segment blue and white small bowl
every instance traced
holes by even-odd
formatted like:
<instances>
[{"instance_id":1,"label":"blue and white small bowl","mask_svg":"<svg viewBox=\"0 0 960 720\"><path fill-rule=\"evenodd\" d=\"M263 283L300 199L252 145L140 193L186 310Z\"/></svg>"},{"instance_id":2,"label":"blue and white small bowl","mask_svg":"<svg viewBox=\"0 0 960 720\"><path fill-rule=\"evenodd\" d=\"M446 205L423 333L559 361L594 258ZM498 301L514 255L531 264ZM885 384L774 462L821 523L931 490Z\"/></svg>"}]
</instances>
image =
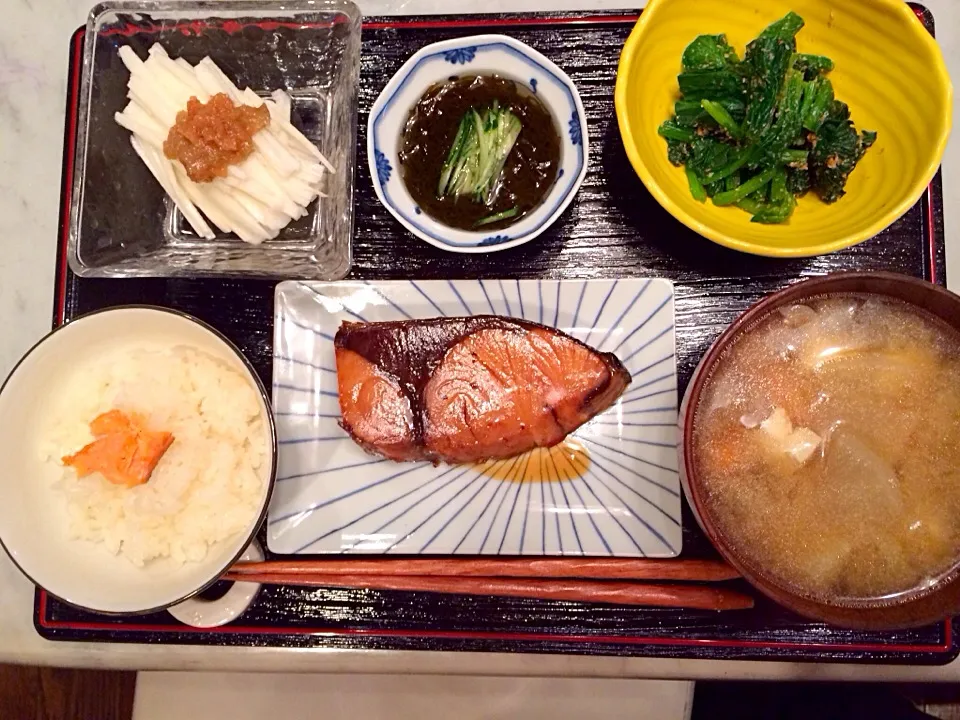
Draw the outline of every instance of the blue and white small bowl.
<instances>
[{"instance_id":1,"label":"blue and white small bowl","mask_svg":"<svg viewBox=\"0 0 960 720\"><path fill-rule=\"evenodd\" d=\"M577 90L568 75L540 53L523 43L504 35L480 35L434 43L425 47L411 57L388 83L371 110L368 125L368 160L375 190L381 202L410 232L438 248L458 253L482 253L512 248L534 239L553 223L572 201L586 174L588 155L588 140L585 113ZM561 153L557 179L541 205L514 224L497 231L471 231L452 228L434 219L421 210L407 190L399 171L399 157L404 127L410 112L430 86L459 75L495 75L521 83L530 88L553 115L561 136Z\"/></svg>"}]
</instances>

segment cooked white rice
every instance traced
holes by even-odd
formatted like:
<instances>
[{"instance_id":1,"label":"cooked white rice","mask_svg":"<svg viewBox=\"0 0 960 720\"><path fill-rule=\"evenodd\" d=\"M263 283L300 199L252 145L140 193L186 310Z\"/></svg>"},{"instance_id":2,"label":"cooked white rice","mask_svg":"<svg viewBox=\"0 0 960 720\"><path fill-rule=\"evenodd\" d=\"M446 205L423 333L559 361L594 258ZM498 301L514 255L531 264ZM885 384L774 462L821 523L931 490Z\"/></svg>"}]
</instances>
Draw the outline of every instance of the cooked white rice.
<instances>
[{"instance_id":1,"label":"cooked white rice","mask_svg":"<svg viewBox=\"0 0 960 720\"><path fill-rule=\"evenodd\" d=\"M171 350L136 349L108 354L75 374L61 398L63 411L56 414L43 454L64 470L57 486L65 494L72 538L102 543L114 554L122 554L138 567L156 558L169 558L178 563L201 561L212 545L245 530L258 511L263 492L262 467L268 461L267 439L256 392L249 380L220 360L194 348L178 347ZM79 479L73 469L62 465L60 460L93 440L88 423L99 414L114 408L143 415L150 429L171 432L175 438L146 484L131 488L111 484L98 473Z\"/></svg>"}]
</instances>

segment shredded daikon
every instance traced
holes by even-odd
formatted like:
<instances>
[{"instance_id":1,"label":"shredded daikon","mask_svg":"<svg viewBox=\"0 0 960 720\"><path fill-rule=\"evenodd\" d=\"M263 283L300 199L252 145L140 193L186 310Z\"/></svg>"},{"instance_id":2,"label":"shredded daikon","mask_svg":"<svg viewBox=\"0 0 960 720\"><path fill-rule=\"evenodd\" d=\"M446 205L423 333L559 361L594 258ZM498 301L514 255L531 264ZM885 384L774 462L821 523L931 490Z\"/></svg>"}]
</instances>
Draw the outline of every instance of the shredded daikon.
<instances>
[{"instance_id":1,"label":"shredded daikon","mask_svg":"<svg viewBox=\"0 0 960 720\"><path fill-rule=\"evenodd\" d=\"M233 233L246 242L256 245L275 237L290 221L305 216L307 206L317 198L327 196L321 191L326 173L335 172L334 168L315 145L290 123L292 100L283 90L274 90L269 98L262 98L249 88L239 90L208 56L194 66L182 58L171 59L160 44L153 44L144 61L128 46L121 47L118 54L131 74L128 83L128 106L114 117L117 123L132 133L131 142L134 149L196 233L209 240L216 236L207 219L223 233ZM190 97L205 102L217 93L225 93L234 103L258 107L266 104L271 122L252 137L254 151L242 162L230 166L227 176L207 183L197 183L191 180L180 162L167 158L163 151L163 144L180 111L184 110Z\"/></svg>"}]
</instances>

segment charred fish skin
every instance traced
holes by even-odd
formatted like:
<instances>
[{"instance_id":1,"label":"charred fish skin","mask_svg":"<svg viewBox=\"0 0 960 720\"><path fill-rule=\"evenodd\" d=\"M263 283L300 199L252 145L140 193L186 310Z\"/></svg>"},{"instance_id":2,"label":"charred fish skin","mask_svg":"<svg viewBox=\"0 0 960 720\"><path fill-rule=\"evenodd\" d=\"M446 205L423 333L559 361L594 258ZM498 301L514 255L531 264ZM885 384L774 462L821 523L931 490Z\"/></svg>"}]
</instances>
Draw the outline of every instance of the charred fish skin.
<instances>
[{"instance_id":1,"label":"charred fish skin","mask_svg":"<svg viewBox=\"0 0 960 720\"><path fill-rule=\"evenodd\" d=\"M395 460L422 460L464 463L511 457L535 448L552 446L615 402L632 380L615 354L601 353L559 330L524 320L487 315L479 316L371 323L343 322L334 340L343 427L364 450Z\"/></svg>"}]
</instances>

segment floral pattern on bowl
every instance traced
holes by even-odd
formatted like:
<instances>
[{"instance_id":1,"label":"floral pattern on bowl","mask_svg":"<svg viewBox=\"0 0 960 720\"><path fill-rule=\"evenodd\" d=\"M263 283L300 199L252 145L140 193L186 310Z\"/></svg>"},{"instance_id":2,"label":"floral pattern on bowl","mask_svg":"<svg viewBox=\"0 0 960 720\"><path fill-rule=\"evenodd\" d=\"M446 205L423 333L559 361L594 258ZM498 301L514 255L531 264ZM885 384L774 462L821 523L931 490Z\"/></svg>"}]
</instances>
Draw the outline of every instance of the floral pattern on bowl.
<instances>
[{"instance_id":1,"label":"floral pattern on bowl","mask_svg":"<svg viewBox=\"0 0 960 720\"><path fill-rule=\"evenodd\" d=\"M567 75L543 55L521 42L503 35L481 35L440 42L425 47L411 57L388 83L372 108L368 124L368 158L371 176L378 198L400 223L416 236L441 249L463 253L491 252L518 246L535 238L550 226L570 204L586 173L589 151L585 113L577 89ZM403 129L410 111L431 85L447 80L458 73L501 76L526 85L552 113L561 139L561 156L557 179L540 206L514 224L497 233L454 229L422 212L406 188L398 168Z\"/></svg>"}]
</instances>

